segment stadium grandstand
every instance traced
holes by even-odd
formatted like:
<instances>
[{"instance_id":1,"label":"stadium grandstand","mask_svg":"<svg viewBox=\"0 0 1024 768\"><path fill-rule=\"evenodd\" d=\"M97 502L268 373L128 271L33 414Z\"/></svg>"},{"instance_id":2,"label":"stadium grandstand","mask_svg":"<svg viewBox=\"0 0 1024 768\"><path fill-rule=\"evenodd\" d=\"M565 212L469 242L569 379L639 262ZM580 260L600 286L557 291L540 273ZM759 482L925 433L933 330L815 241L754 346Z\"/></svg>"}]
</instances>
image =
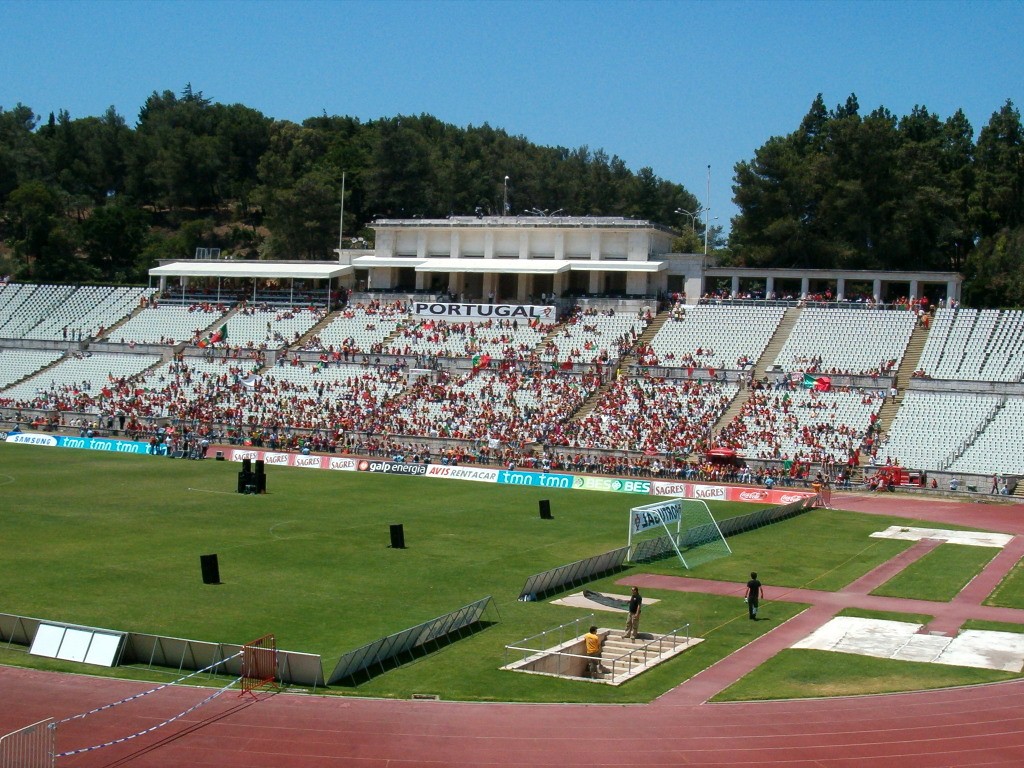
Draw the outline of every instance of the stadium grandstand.
<instances>
[{"instance_id":1,"label":"stadium grandstand","mask_svg":"<svg viewBox=\"0 0 1024 768\"><path fill-rule=\"evenodd\" d=\"M171 261L152 270L155 287L0 284L0 429L77 431L158 441L185 434L216 442L418 459L442 456L446 461L671 477L745 478L764 483L803 484L821 474L839 485L893 483L924 490L973 489L1013 493L1024 470L1024 312L960 307L958 274L763 271L753 291L749 271L706 265L702 256L670 253L668 231L647 222L611 219L489 217L480 220L379 220L376 250L338 253L338 262ZM845 296L846 285L870 286L874 293ZM792 283L794 294L774 290Z\"/></svg>"}]
</instances>

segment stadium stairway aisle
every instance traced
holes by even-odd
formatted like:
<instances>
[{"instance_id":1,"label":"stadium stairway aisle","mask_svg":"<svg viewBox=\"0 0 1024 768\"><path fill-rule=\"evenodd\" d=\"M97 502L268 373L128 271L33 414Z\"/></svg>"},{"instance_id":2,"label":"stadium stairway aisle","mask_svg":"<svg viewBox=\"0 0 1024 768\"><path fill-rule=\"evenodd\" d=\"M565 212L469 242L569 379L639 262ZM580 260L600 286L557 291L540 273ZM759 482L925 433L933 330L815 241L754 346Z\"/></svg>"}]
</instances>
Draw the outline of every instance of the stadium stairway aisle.
<instances>
[{"instance_id":1,"label":"stadium stairway aisle","mask_svg":"<svg viewBox=\"0 0 1024 768\"><path fill-rule=\"evenodd\" d=\"M55 360L41 368L31 371L21 378L9 383L2 387L0 389L6 389L18 386L27 380L44 372L58 365L67 358L63 355ZM1023 483L1018 485L1024 485Z\"/></svg>"},{"instance_id":2,"label":"stadium stairway aisle","mask_svg":"<svg viewBox=\"0 0 1024 768\"><path fill-rule=\"evenodd\" d=\"M797 306L787 308L783 317L776 329L763 353L754 366L755 377L759 371L763 375L775 361L789 337L802 312L802 307Z\"/></svg>"},{"instance_id":3,"label":"stadium stairway aisle","mask_svg":"<svg viewBox=\"0 0 1024 768\"><path fill-rule=\"evenodd\" d=\"M753 367L754 376L766 373L775 360L789 336L802 311L802 307L789 307L786 311L764 351ZM740 413L743 406L749 401L751 389L742 389L711 429L711 435L719 433L724 427L732 422Z\"/></svg>"},{"instance_id":4,"label":"stadium stairway aisle","mask_svg":"<svg viewBox=\"0 0 1024 768\"><path fill-rule=\"evenodd\" d=\"M604 396L620 375L637 373L636 367L637 359L634 354L627 354L620 359L619 365L614 374L597 389L580 407L572 417L571 421L579 421L589 415ZM669 318L669 312L662 312L657 315L637 339L636 345L649 344L656 334ZM545 340L551 337L550 333Z\"/></svg>"},{"instance_id":5,"label":"stadium stairway aisle","mask_svg":"<svg viewBox=\"0 0 1024 768\"><path fill-rule=\"evenodd\" d=\"M335 318L337 318L341 310L334 310L329 313L311 328L296 341L286 346L287 349L295 348L300 349L312 339L320 334L322 330L332 323Z\"/></svg>"},{"instance_id":6,"label":"stadium stairway aisle","mask_svg":"<svg viewBox=\"0 0 1024 768\"><path fill-rule=\"evenodd\" d=\"M651 322L638 337L636 344L650 344L654 337L666 322L671 314L667 311L660 312L653 318Z\"/></svg>"},{"instance_id":7,"label":"stadium stairway aisle","mask_svg":"<svg viewBox=\"0 0 1024 768\"><path fill-rule=\"evenodd\" d=\"M104 330L102 337L97 337L108 341L112 341L116 338L113 334L126 323L146 309L140 304L135 306L129 314L123 317L115 323L109 328Z\"/></svg>"},{"instance_id":8,"label":"stadium stairway aisle","mask_svg":"<svg viewBox=\"0 0 1024 768\"><path fill-rule=\"evenodd\" d=\"M879 422L880 428L884 434L888 434L913 375L918 368L923 354L929 331L923 325L918 325L913 331L897 371L895 380L898 393L895 401L887 399L880 410L879 415Z\"/></svg>"}]
</instances>

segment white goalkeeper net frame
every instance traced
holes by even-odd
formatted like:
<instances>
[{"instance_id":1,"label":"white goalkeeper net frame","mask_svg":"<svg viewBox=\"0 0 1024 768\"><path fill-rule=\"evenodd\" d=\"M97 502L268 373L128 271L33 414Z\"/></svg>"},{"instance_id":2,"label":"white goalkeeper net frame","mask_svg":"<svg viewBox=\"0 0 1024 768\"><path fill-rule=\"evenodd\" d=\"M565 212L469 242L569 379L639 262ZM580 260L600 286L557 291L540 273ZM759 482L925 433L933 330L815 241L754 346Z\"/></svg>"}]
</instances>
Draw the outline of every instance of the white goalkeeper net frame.
<instances>
[{"instance_id":1,"label":"white goalkeeper net frame","mask_svg":"<svg viewBox=\"0 0 1024 768\"><path fill-rule=\"evenodd\" d=\"M674 499L635 507L630 510L627 558L631 563L655 559L673 551L687 570L704 562L730 555L731 549L725 539L706 502L698 499Z\"/></svg>"}]
</instances>

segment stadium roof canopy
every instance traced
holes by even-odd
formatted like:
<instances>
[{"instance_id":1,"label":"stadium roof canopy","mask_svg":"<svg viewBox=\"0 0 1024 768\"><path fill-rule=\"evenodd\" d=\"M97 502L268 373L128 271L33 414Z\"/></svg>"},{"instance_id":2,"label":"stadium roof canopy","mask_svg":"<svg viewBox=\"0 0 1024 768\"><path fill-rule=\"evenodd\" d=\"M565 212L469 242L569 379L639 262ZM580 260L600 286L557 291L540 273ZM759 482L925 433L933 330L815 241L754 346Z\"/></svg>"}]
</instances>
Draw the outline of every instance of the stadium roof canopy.
<instances>
[{"instance_id":1,"label":"stadium roof canopy","mask_svg":"<svg viewBox=\"0 0 1024 768\"><path fill-rule=\"evenodd\" d=\"M421 272L501 273L526 274L556 274L570 269L570 263L564 260L544 259L494 258L438 258L424 261L416 267L416 271Z\"/></svg>"},{"instance_id":2,"label":"stadium roof canopy","mask_svg":"<svg viewBox=\"0 0 1024 768\"><path fill-rule=\"evenodd\" d=\"M416 272L448 273L556 274L569 271L659 272L667 266L663 263L604 259L600 260L563 260L536 258L460 258L438 257L429 258L364 256L353 259L353 266L360 268L414 268Z\"/></svg>"},{"instance_id":3,"label":"stadium roof canopy","mask_svg":"<svg viewBox=\"0 0 1024 768\"><path fill-rule=\"evenodd\" d=\"M218 260L213 261L191 260L183 260L160 265L149 270L150 277L182 276L187 277L208 277L250 279L255 278L276 279L280 278L305 279L330 279L352 272L351 266L334 262L285 262Z\"/></svg>"},{"instance_id":4,"label":"stadium roof canopy","mask_svg":"<svg viewBox=\"0 0 1024 768\"><path fill-rule=\"evenodd\" d=\"M587 260L570 262L572 271L611 271L652 273L665 270L668 265L663 262L647 261L603 260Z\"/></svg>"}]
</instances>

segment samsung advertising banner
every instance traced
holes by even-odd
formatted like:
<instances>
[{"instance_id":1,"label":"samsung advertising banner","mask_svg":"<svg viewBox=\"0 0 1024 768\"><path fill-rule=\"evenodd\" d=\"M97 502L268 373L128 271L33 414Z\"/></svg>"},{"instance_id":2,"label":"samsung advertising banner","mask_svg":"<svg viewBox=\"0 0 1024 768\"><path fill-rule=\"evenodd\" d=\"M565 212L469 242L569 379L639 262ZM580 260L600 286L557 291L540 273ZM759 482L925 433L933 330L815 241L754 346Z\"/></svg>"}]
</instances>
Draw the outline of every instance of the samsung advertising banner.
<instances>
[{"instance_id":1,"label":"samsung advertising banner","mask_svg":"<svg viewBox=\"0 0 1024 768\"><path fill-rule=\"evenodd\" d=\"M557 318L556 308L552 306L524 305L414 302L411 306L412 314L448 320L504 319L533 320L553 324Z\"/></svg>"},{"instance_id":2,"label":"samsung advertising banner","mask_svg":"<svg viewBox=\"0 0 1024 768\"><path fill-rule=\"evenodd\" d=\"M73 436L18 432L8 434L4 442L33 445L105 451L133 454L147 454L151 452L150 444L143 442L99 438L77 437Z\"/></svg>"}]
</instances>

